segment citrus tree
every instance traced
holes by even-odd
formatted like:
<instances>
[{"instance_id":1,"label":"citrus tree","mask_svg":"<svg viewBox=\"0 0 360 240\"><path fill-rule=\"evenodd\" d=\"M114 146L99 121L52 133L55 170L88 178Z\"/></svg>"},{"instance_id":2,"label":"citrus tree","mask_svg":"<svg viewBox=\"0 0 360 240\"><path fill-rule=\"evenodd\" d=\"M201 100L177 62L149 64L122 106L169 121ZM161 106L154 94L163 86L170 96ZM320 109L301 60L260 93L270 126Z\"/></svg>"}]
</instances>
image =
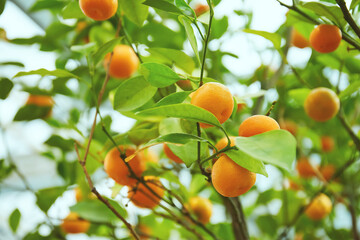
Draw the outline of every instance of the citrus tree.
<instances>
[{"instance_id":1,"label":"citrus tree","mask_svg":"<svg viewBox=\"0 0 360 240\"><path fill-rule=\"evenodd\" d=\"M231 12L243 22L235 29L228 29L230 16L217 17L216 12L226 0L199 1L191 0L38 0L28 9L19 1L1 0L0 14L7 11L8 3L16 4L31 17L38 11L50 13L50 23L33 18L44 30L44 34L26 38L6 38L6 29L1 29L1 40L8 45L36 45L40 50L56 54L55 69L23 70L22 62L2 62L2 69L9 66L21 68L10 79L4 75L0 80L0 100L4 105L14 94L26 92L28 97L16 111L12 121L1 125L2 142L1 179L2 188L11 190L7 183L16 174L21 180L25 189L12 189L31 193L43 218L32 231L19 231L23 213L17 208L5 216L14 235L24 239L76 239L80 236L112 239L359 239L359 158L360 70L360 30L358 26L360 1L329 0L325 1L276 1L287 11L282 25L273 33L252 28L252 12L242 9ZM39 122L52 131L37 154L54 163L58 183L39 190L21 170L21 162L12 151L6 133L14 125L25 128L34 122ZM266 50L279 62L276 68L271 64L262 64L249 76L241 77L231 72L224 62L225 56L235 60L239 55L222 50L227 40L240 31L244 34L266 40L269 46ZM286 58L293 49L311 52L303 66L295 66ZM258 86L256 94L237 94L236 88L248 89ZM116 129L131 120L134 124L123 133ZM36 84L27 84L29 76L37 79ZM73 199L70 205L62 205L63 199ZM343 227L342 221L351 222ZM34 169L43 167L31 165Z\"/></svg>"}]
</instances>

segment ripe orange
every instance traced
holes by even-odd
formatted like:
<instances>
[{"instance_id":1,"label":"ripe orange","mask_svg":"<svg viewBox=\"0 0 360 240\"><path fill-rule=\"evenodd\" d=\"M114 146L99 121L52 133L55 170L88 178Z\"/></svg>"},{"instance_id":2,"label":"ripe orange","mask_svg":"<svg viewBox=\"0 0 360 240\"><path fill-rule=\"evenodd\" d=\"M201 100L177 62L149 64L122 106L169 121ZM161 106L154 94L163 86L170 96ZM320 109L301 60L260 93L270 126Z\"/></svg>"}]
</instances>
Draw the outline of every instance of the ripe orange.
<instances>
[{"instance_id":1,"label":"ripe orange","mask_svg":"<svg viewBox=\"0 0 360 240\"><path fill-rule=\"evenodd\" d=\"M318 122L323 122L329 120L335 116L339 112L340 102L338 96L331 90L327 88L321 87L312 90L306 98L304 105L305 111L309 117Z\"/></svg>"},{"instance_id":2,"label":"ripe orange","mask_svg":"<svg viewBox=\"0 0 360 240\"><path fill-rule=\"evenodd\" d=\"M122 185L128 185L126 186L132 185L136 183L136 179L130 177L130 173L128 168L120 156L120 152L116 149L118 148L114 148L108 152L105 158L104 162L104 166L105 170L110 177L118 183ZM142 173L145 169L145 162L143 161L143 157L141 153L138 153L132 160L128 162L131 168L138 177L140 177ZM125 151L127 157L135 153L135 149L129 147L119 146L120 150Z\"/></svg>"},{"instance_id":3,"label":"ripe orange","mask_svg":"<svg viewBox=\"0 0 360 240\"><path fill-rule=\"evenodd\" d=\"M115 78L124 79L128 78L134 73L135 73L138 68L139 64L139 60L133 49L130 46L126 45L117 45L113 50L113 56L110 63L109 72L110 76ZM112 53L108 53L105 57L104 62L104 66L106 70L107 68L110 60L111 54Z\"/></svg>"},{"instance_id":4,"label":"ripe orange","mask_svg":"<svg viewBox=\"0 0 360 240\"><path fill-rule=\"evenodd\" d=\"M80 7L82 11L86 16L95 20L100 21L106 20L112 17L116 13L118 6L118 0L79 0Z\"/></svg>"},{"instance_id":5,"label":"ripe orange","mask_svg":"<svg viewBox=\"0 0 360 240\"><path fill-rule=\"evenodd\" d=\"M164 190L161 183L156 177L152 176L145 176L144 179L146 183L156 194L152 193L146 186L141 183L138 184L134 186L130 189L128 193L128 197L137 207L144 208L149 208L151 209L155 207L160 203L161 199L164 195Z\"/></svg>"},{"instance_id":6,"label":"ripe orange","mask_svg":"<svg viewBox=\"0 0 360 240\"><path fill-rule=\"evenodd\" d=\"M329 136L322 136L321 139L321 145L322 151L326 152L330 152L334 149L335 143L333 138Z\"/></svg>"},{"instance_id":7,"label":"ripe orange","mask_svg":"<svg viewBox=\"0 0 360 240\"><path fill-rule=\"evenodd\" d=\"M326 195L322 193L321 192L318 196L313 199L313 200L306 209L305 212L305 213L310 219L315 220L319 220L325 218L331 212L332 208L332 203L329 197Z\"/></svg>"},{"instance_id":8,"label":"ripe orange","mask_svg":"<svg viewBox=\"0 0 360 240\"><path fill-rule=\"evenodd\" d=\"M292 121L288 120L285 120L280 122L280 128L288 131L293 135L295 136L297 132L297 128L298 128L296 123Z\"/></svg>"},{"instance_id":9,"label":"ripe orange","mask_svg":"<svg viewBox=\"0 0 360 240\"><path fill-rule=\"evenodd\" d=\"M163 146L164 152L167 157L175 162L181 164L179 163L183 163L183 161L176 155L175 155L167 145L167 144L164 143Z\"/></svg>"},{"instance_id":10,"label":"ripe orange","mask_svg":"<svg viewBox=\"0 0 360 240\"><path fill-rule=\"evenodd\" d=\"M296 47L298 48L302 48L309 47L310 45L308 40L302 35L297 31L294 28L291 33L291 44Z\"/></svg>"},{"instance_id":11,"label":"ripe orange","mask_svg":"<svg viewBox=\"0 0 360 240\"><path fill-rule=\"evenodd\" d=\"M241 195L245 193L250 190L255 183L256 179L256 174L242 167L237 164L231 159L227 155L223 155L217 160L213 166L211 175L212 179L212 183L217 192L226 197L236 197Z\"/></svg>"},{"instance_id":12,"label":"ripe orange","mask_svg":"<svg viewBox=\"0 0 360 240\"><path fill-rule=\"evenodd\" d=\"M342 38L342 34L340 30L337 26L324 24L321 24L318 26L311 32L310 37L310 44L314 50L315 50L321 53L328 53L332 52L336 50L340 44Z\"/></svg>"},{"instance_id":13,"label":"ripe orange","mask_svg":"<svg viewBox=\"0 0 360 240\"><path fill-rule=\"evenodd\" d=\"M90 226L90 222L86 220L80 218L78 214L73 212L71 212L63 221L60 226L62 230L66 233L70 233L74 234L77 233L83 233L87 232Z\"/></svg>"},{"instance_id":14,"label":"ripe orange","mask_svg":"<svg viewBox=\"0 0 360 240\"><path fill-rule=\"evenodd\" d=\"M189 91L193 89L192 84L191 86L191 81L189 80L178 80L176 83L179 87L185 91Z\"/></svg>"},{"instance_id":15,"label":"ripe orange","mask_svg":"<svg viewBox=\"0 0 360 240\"><path fill-rule=\"evenodd\" d=\"M193 212L199 221L200 222L204 224L207 224L210 220L212 213L212 203L208 199L200 197L191 197L189 201L189 206L191 210L191 212Z\"/></svg>"},{"instance_id":16,"label":"ripe orange","mask_svg":"<svg viewBox=\"0 0 360 240\"><path fill-rule=\"evenodd\" d=\"M272 118L264 115L255 115L248 118L242 122L239 128L239 136L248 137L263 133L268 131L281 129L278 123Z\"/></svg>"},{"instance_id":17,"label":"ripe orange","mask_svg":"<svg viewBox=\"0 0 360 240\"><path fill-rule=\"evenodd\" d=\"M42 107L52 107L54 105L54 101L51 96L43 95L30 95L27 100L26 104L29 105L36 105Z\"/></svg>"},{"instance_id":18,"label":"ripe orange","mask_svg":"<svg viewBox=\"0 0 360 240\"><path fill-rule=\"evenodd\" d=\"M208 111L215 115L215 116L219 121L220 123L224 123L231 115L233 110L234 104L233 97L231 93L227 87L219 83L210 82L206 83L196 90L192 96L191 100L191 104L195 105ZM199 123L202 128L208 128L213 126L203 123Z\"/></svg>"},{"instance_id":19,"label":"ripe orange","mask_svg":"<svg viewBox=\"0 0 360 240\"><path fill-rule=\"evenodd\" d=\"M209 11L209 6L205 4L200 4L196 5L196 6L194 10L197 17L203 14L208 11Z\"/></svg>"},{"instance_id":20,"label":"ripe orange","mask_svg":"<svg viewBox=\"0 0 360 240\"><path fill-rule=\"evenodd\" d=\"M336 169L334 165L330 164L323 166L320 168L320 172L325 180L328 181L330 180L336 171Z\"/></svg>"},{"instance_id":21,"label":"ripe orange","mask_svg":"<svg viewBox=\"0 0 360 240\"><path fill-rule=\"evenodd\" d=\"M296 166L296 168L298 172L300 177L305 178L310 178L316 176L316 173L314 168L306 157L302 157L298 159Z\"/></svg>"}]
</instances>

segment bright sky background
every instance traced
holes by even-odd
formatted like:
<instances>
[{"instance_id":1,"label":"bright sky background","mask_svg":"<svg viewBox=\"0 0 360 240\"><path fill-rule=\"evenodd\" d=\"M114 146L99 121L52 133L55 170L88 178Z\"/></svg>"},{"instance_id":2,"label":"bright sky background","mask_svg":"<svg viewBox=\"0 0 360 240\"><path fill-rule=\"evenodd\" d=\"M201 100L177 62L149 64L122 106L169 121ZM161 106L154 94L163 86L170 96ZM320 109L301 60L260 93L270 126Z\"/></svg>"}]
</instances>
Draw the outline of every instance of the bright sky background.
<instances>
[{"instance_id":1,"label":"bright sky background","mask_svg":"<svg viewBox=\"0 0 360 240\"><path fill-rule=\"evenodd\" d=\"M35 153L43 148L42 143L51 135L51 130L45 123L40 120L33 121L29 123L10 123L17 110L25 103L28 94L14 91L6 101L0 101L0 124L7 129L7 141L14 159L22 172L26 175L33 187L38 189L62 183L60 179L53 178L55 171L55 164L51 161L41 157ZM272 52L265 49L272 45L269 41L255 35L245 34L240 30L230 39L224 39L226 43L222 50L237 54L239 58L228 57L224 58L224 62L233 73L239 76L249 76L261 63L270 64L275 68L279 66L280 60L278 56L274 57ZM236 9L246 9L253 12L252 29L274 32L285 20L285 14L287 10L279 5L275 0L248 0L244 1L224 0L215 10L215 18L220 18L225 14L229 14ZM0 67L1 76L12 78L19 70L26 71L44 68L51 70L55 69L56 54L49 52L40 52L38 45L28 46L19 46L0 41L0 62L11 61L18 61L24 63L26 69L21 69L17 67ZM33 207L36 199L28 193L12 191L14 192L0 192L0 240L5 239L12 240L4 231L9 231L7 217L15 208L19 208L22 214L19 232L26 232L32 229L43 217L39 210ZM6 30L8 38L25 38L44 33L43 30L35 24L8 0L5 10L0 17L0 27ZM260 192L274 186L280 186L278 170L268 165L269 179L259 175L256 184ZM304 66L311 53L310 49L301 49L291 48L288 55L289 62L295 66ZM50 216L65 217L68 213L63 206L72 206L75 202L74 195L72 191L65 193L64 198L58 201L56 205L61 207L51 209ZM134 122L122 116L118 113L112 113L113 118L121 124L112 127L119 132L127 131ZM239 95L260 90L258 84L249 88L232 86L230 91ZM238 15L231 14L228 29L237 30L241 19ZM66 108L62 103L68 103L60 95L56 100L54 114L61 114L61 109ZM223 220L223 209L215 206L212 222L218 222ZM18 177L14 175L6 183L17 188L23 187ZM257 195L250 193L243 198L244 206ZM350 225L349 217L345 216L338 227ZM110 193L108 187L112 182L106 181L101 189L105 193ZM0 137L0 158L4 158L3 143ZM274 211L280 207L279 203L273 202ZM256 231L255 226L250 226L250 231ZM28 81L33 81L37 78L31 77ZM32 167L35 165L42 166L37 168ZM45 226L43 230L45 234L47 230ZM132 207L131 210L138 211Z\"/></svg>"}]
</instances>

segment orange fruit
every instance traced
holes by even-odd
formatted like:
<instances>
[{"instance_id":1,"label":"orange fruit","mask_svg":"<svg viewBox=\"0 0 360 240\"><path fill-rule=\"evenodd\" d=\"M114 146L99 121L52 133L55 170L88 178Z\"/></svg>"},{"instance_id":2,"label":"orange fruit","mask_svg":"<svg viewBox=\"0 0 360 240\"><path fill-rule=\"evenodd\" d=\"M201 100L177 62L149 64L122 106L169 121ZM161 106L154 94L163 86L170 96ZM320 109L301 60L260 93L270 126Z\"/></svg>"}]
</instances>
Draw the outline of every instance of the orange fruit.
<instances>
[{"instance_id":1,"label":"orange fruit","mask_svg":"<svg viewBox=\"0 0 360 240\"><path fill-rule=\"evenodd\" d=\"M291 134L295 136L297 132L297 128L298 128L296 123L292 121L288 120L284 120L286 121L281 121L280 123L280 127L281 129L289 131Z\"/></svg>"},{"instance_id":2,"label":"orange fruit","mask_svg":"<svg viewBox=\"0 0 360 240\"><path fill-rule=\"evenodd\" d=\"M332 209L332 203L329 197L326 195L322 193L320 193L317 197L316 196L308 206L305 211L305 213L310 219L315 220L319 220L324 218L329 215Z\"/></svg>"},{"instance_id":3,"label":"orange fruit","mask_svg":"<svg viewBox=\"0 0 360 240\"><path fill-rule=\"evenodd\" d=\"M74 189L75 193L75 198L77 202L81 201L83 199L83 195L81 189L78 187L77 187Z\"/></svg>"},{"instance_id":4,"label":"orange fruit","mask_svg":"<svg viewBox=\"0 0 360 240\"><path fill-rule=\"evenodd\" d=\"M203 224L207 224L210 220L212 213L212 204L208 199L200 197L191 197L189 201L189 208L190 208L192 213L197 217L198 221L202 223Z\"/></svg>"},{"instance_id":5,"label":"orange fruit","mask_svg":"<svg viewBox=\"0 0 360 240\"><path fill-rule=\"evenodd\" d=\"M191 86L191 81L189 80L178 80L176 83L179 87L185 91L189 91L193 89L192 84Z\"/></svg>"},{"instance_id":6,"label":"orange fruit","mask_svg":"<svg viewBox=\"0 0 360 240\"><path fill-rule=\"evenodd\" d=\"M141 183L139 183L131 188L128 193L128 197L137 207L144 208L149 208L151 209L155 207L160 203L161 199L164 195L164 190L161 183L156 177L152 176L145 176L144 179L146 183L156 194L152 193L146 186Z\"/></svg>"},{"instance_id":7,"label":"orange fruit","mask_svg":"<svg viewBox=\"0 0 360 240\"><path fill-rule=\"evenodd\" d=\"M71 212L62 222L60 226L62 230L66 233L70 233L72 234L79 233L83 233L87 232L90 226L90 222L86 220L80 218L78 214L73 212Z\"/></svg>"},{"instance_id":8,"label":"orange fruit","mask_svg":"<svg viewBox=\"0 0 360 240\"><path fill-rule=\"evenodd\" d=\"M218 119L220 123L224 123L231 115L233 110L234 104L233 97L231 93L227 87L219 83L210 82L206 83L196 90L192 96L191 100L191 104L195 105L208 111L212 113ZM213 126L208 124L203 123L199 123L202 128L208 128Z\"/></svg>"},{"instance_id":9,"label":"orange fruit","mask_svg":"<svg viewBox=\"0 0 360 240\"><path fill-rule=\"evenodd\" d=\"M208 11L209 11L209 6L205 4L199 4L195 6L194 11L197 17L203 14Z\"/></svg>"},{"instance_id":10,"label":"orange fruit","mask_svg":"<svg viewBox=\"0 0 360 240\"><path fill-rule=\"evenodd\" d=\"M264 115L255 115L248 118L242 122L239 128L239 136L248 137L263 133L268 131L281 129L278 123L272 118Z\"/></svg>"},{"instance_id":11,"label":"orange fruit","mask_svg":"<svg viewBox=\"0 0 360 240\"><path fill-rule=\"evenodd\" d=\"M136 183L136 179L130 177L130 173L128 168L125 164L123 160L120 156L120 153L117 148L114 148L108 152L105 158L104 163L104 167L109 177L116 181L118 183L122 185L128 185L126 186L132 185ZM131 168L137 177L140 177L145 169L145 162L143 161L143 157L141 153L138 153L132 160L128 162ZM127 157L135 153L135 149L129 147L119 146L120 150L125 151Z\"/></svg>"},{"instance_id":12,"label":"orange fruit","mask_svg":"<svg viewBox=\"0 0 360 240\"><path fill-rule=\"evenodd\" d=\"M312 90L308 95L305 100L304 107L306 114L315 121L322 122L329 120L335 116L339 112L340 102L338 96L331 90L327 88L321 87Z\"/></svg>"},{"instance_id":13,"label":"orange fruit","mask_svg":"<svg viewBox=\"0 0 360 240\"><path fill-rule=\"evenodd\" d=\"M139 64L139 60L133 49L130 46L126 45L117 45L113 50L113 55L109 68L109 72L110 76L115 78L124 79L128 78L134 73L137 71ZM109 60L110 62L111 53L108 53L105 57L104 62L104 66L106 70L108 68Z\"/></svg>"},{"instance_id":14,"label":"orange fruit","mask_svg":"<svg viewBox=\"0 0 360 240\"><path fill-rule=\"evenodd\" d=\"M336 50L340 44L342 38L342 34L340 30L337 26L325 24L320 24L314 29L313 30L310 35L310 44L314 50L315 50L321 53L328 53L332 52Z\"/></svg>"},{"instance_id":15,"label":"orange fruit","mask_svg":"<svg viewBox=\"0 0 360 240\"><path fill-rule=\"evenodd\" d=\"M298 159L296 166L296 168L298 172L300 177L305 178L310 178L316 176L316 173L314 168L306 157L302 157Z\"/></svg>"},{"instance_id":16,"label":"orange fruit","mask_svg":"<svg viewBox=\"0 0 360 240\"><path fill-rule=\"evenodd\" d=\"M336 169L334 165L330 164L323 166L320 168L320 172L325 180L328 181L330 180L336 171Z\"/></svg>"},{"instance_id":17,"label":"orange fruit","mask_svg":"<svg viewBox=\"0 0 360 240\"><path fill-rule=\"evenodd\" d=\"M250 190L255 183L256 179L256 174L240 166L227 156L228 155L223 155L217 160L213 166L211 175L212 179L212 183L217 192L226 197L236 197L241 195L245 193Z\"/></svg>"},{"instance_id":18,"label":"orange fruit","mask_svg":"<svg viewBox=\"0 0 360 240\"><path fill-rule=\"evenodd\" d=\"M86 16L93 19L94 20L101 21L106 20L110 18L115 15L116 12L118 7L118 0L79 0L79 4L82 11Z\"/></svg>"},{"instance_id":19,"label":"orange fruit","mask_svg":"<svg viewBox=\"0 0 360 240\"><path fill-rule=\"evenodd\" d=\"M334 149L335 143L333 138L329 136L322 136L321 139L321 145L322 151L326 152L330 152Z\"/></svg>"},{"instance_id":20,"label":"orange fruit","mask_svg":"<svg viewBox=\"0 0 360 240\"><path fill-rule=\"evenodd\" d=\"M310 46L309 42L304 36L300 34L297 30L293 29L291 33L291 44L296 47L301 49Z\"/></svg>"},{"instance_id":21,"label":"orange fruit","mask_svg":"<svg viewBox=\"0 0 360 240\"><path fill-rule=\"evenodd\" d=\"M168 146L168 145L164 143L163 146L164 152L167 157L175 162L181 164L179 163L183 163L183 162L178 156L174 154Z\"/></svg>"},{"instance_id":22,"label":"orange fruit","mask_svg":"<svg viewBox=\"0 0 360 240\"><path fill-rule=\"evenodd\" d=\"M31 94L28 98L26 104L29 105L36 105L42 107L52 107L54 105L54 101L51 96L43 95L33 95Z\"/></svg>"}]
</instances>

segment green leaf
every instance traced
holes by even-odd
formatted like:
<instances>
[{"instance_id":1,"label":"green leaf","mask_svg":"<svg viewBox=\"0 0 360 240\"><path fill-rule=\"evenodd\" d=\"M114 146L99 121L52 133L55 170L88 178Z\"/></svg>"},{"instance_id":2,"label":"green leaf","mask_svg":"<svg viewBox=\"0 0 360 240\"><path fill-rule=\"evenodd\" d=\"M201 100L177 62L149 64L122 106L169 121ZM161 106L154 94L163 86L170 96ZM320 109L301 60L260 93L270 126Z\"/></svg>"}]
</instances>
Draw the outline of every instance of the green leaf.
<instances>
[{"instance_id":1,"label":"green leaf","mask_svg":"<svg viewBox=\"0 0 360 240\"><path fill-rule=\"evenodd\" d=\"M60 186L62 187L56 187L39 190L36 194L37 198L37 200L36 202L39 207L42 211L47 212L52 205L59 196L61 196L66 189L66 187L64 187Z\"/></svg>"},{"instance_id":2,"label":"green leaf","mask_svg":"<svg viewBox=\"0 0 360 240\"><path fill-rule=\"evenodd\" d=\"M113 51L114 47L121 42L121 38L116 38L112 40L111 40L108 42L107 42L101 46L99 48L92 56L94 66L96 66L99 62L103 60L106 54Z\"/></svg>"},{"instance_id":3,"label":"green leaf","mask_svg":"<svg viewBox=\"0 0 360 240\"><path fill-rule=\"evenodd\" d=\"M29 10L30 12L34 12L46 9L60 9L64 6L65 2L62 0L53 0L49 1L36 1Z\"/></svg>"},{"instance_id":4,"label":"green leaf","mask_svg":"<svg viewBox=\"0 0 360 240\"><path fill-rule=\"evenodd\" d=\"M119 219L114 214L106 205L99 201L95 200L89 200L85 201L82 201L71 207L70 206L70 211L78 213L81 217L90 221L101 222L112 222ZM119 204L114 201L107 199L112 206L124 217L126 217L126 212Z\"/></svg>"},{"instance_id":5,"label":"green leaf","mask_svg":"<svg viewBox=\"0 0 360 240\"><path fill-rule=\"evenodd\" d=\"M96 48L96 43L92 42L90 42L90 43L82 45L74 45L70 47L70 49L71 51L80 53L84 55L89 55L89 53L93 52Z\"/></svg>"},{"instance_id":6,"label":"green leaf","mask_svg":"<svg viewBox=\"0 0 360 240\"><path fill-rule=\"evenodd\" d=\"M301 4L301 6L310 10L311 10L320 16L323 16L336 23L340 26L344 26L346 24L346 20L344 19L343 14L340 8L335 4L330 3L326 2L306 2Z\"/></svg>"},{"instance_id":7,"label":"green leaf","mask_svg":"<svg viewBox=\"0 0 360 240\"><path fill-rule=\"evenodd\" d=\"M265 215L267 216L259 216L256 220L257 226L264 232L270 235L270 236L274 236L277 233L278 225L276 221L273 216L269 215Z\"/></svg>"},{"instance_id":8,"label":"green leaf","mask_svg":"<svg viewBox=\"0 0 360 240\"><path fill-rule=\"evenodd\" d=\"M191 16L196 17L196 15L193 9L187 4L185 0L175 0L175 5L184 12L188 15L193 15Z\"/></svg>"},{"instance_id":9,"label":"green leaf","mask_svg":"<svg viewBox=\"0 0 360 240\"><path fill-rule=\"evenodd\" d=\"M250 137L236 137L236 145L239 150L242 158L244 157L239 165L248 168L244 165L248 160L253 159L277 166L289 171L291 170L292 164L296 157L296 140L289 131L283 130L273 130L267 132Z\"/></svg>"},{"instance_id":10,"label":"green leaf","mask_svg":"<svg viewBox=\"0 0 360 240\"><path fill-rule=\"evenodd\" d=\"M72 1L62 9L62 17L65 19L80 19L85 17L84 13L81 10L78 2L76 1Z\"/></svg>"},{"instance_id":11,"label":"green leaf","mask_svg":"<svg viewBox=\"0 0 360 240\"><path fill-rule=\"evenodd\" d=\"M187 33L188 39L193 50L197 59L197 60L200 65L200 59L198 50L197 41L195 36L194 31L191 25L192 24L191 20L190 20L184 16L180 16L178 17L181 24L182 23L184 25L186 33Z\"/></svg>"},{"instance_id":12,"label":"green leaf","mask_svg":"<svg viewBox=\"0 0 360 240\"><path fill-rule=\"evenodd\" d=\"M192 140L183 145L179 146L170 144L168 144L168 146L174 154L180 158L185 164L188 168L189 167L198 159L197 152L198 154L198 141L196 140ZM201 154L200 158L203 159L207 158L209 155L209 151L206 143L205 142L201 142Z\"/></svg>"},{"instance_id":13,"label":"green leaf","mask_svg":"<svg viewBox=\"0 0 360 240\"><path fill-rule=\"evenodd\" d=\"M6 1L7 0L0 0L0 16L3 12L5 7Z\"/></svg>"},{"instance_id":14,"label":"green leaf","mask_svg":"<svg viewBox=\"0 0 360 240\"><path fill-rule=\"evenodd\" d=\"M142 4L143 0L130 0L132 1L126 0L120 0L119 2L120 8L124 13L126 17L139 26L142 26L148 15L148 6L146 6Z\"/></svg>"},{"instance_id":15,"label":"green leaf","mask_svg":"<svg viewBox=\"0 0 360 240\"><path fill-rule=\"evenodd\" d=\"M145 80L143 76L138 76L133 78L132 78L125 81L117 88L114 99L114 109L121 111L130 111L135 109L143 105L151 99L155 95L157 88L150 85L148 81Z\"/></svg>"},{"instance_id":16,"label":"green leaf","mask_svg":"<svg viewBox=\"0 0 360 240\"><path fill-rule=\"evenodd\" d=\"M309 94L311 90L306 88L300 88L298 89L294 89L289 91L288 93L290 98L292 98L299 106L303 106L306 98L308 94Z\"/></svg>"},{"instance_id":17,"label":"green leaf","mask_svg":"<svg viewBox=\"0 0 360 240\"><path fill-rule=\"evenodd\" d=\"M14 85L13 82L6 78L0 78L0 99L6 99L8 96Z\"/></svg>"},{"instance_id":18,"label":"green leaf","mask_svg":"<svg viewBox=\"0 0 360 240\"><path fill-rule=\"evenodd\" d=\"M19 62L11 61L7 62L1 62L0 65L1 66L11 65L21 67L25 67L23 63Z\"/></svg>"},{"instance_id":19,"label":"green leaf","mask_svg":"<svg viewBox=\"0 0 360 240\"><path fill-rule=\"evenodd\" d=\"M41 42L42 41L44 37L42 36L32 36L34 37L26 38L17 38L9 40L10 43L22 45L30 45Z\"/></svg>"},{"instance_id":20,"label":"green leaf","mask_svg":"<svg viewBox=\"0 0 360 240\"><path fill-rule=\"evenodd\" d=\"M281 36L279 34L275 33L265 32L267 31L261 31L249 29L244 29L243 31L247 33L249 33L261 36L271 41L276 49L280 49L281 43Z\"/></svg>"},{"instance_id":21,"label":"green leaf","mask_svg":"<svg viewBox=\"0 0 360 240\"><path fill-rule=\"evenodd\" d=\"M242 167L247 169L252 172L261 174L267 177L268 175L264 165L262 161L254 157L252 157L240 150L233 150L233 149L226 152L226 155L230 158L236 163Z\"/></svg>"},{"instance_id":22,"label":"green leaf","mask_svg":"<svg viewBox=\"0 0 360 240\"><path fill-rule=\"evenodd\" d=\"M218 39L223 36L226 32L228 27L228 18L229 17L225 16L221 19L214 19L212 29L210 30L212 30L211 34L211 38ZM235 57L237 58L236 54Z\"/></svg>"},{"instance_id":23,"label":"green leaf","mask_svg":"<svg viewBox=\"0 0 360 240\"><path fill-rule=\"evenodd\" d=\"M42 68L42 69L35 70L27 72L20 72L16 74L13 78L14 78L31 75L39 75L43 77L46 76L52 76L62 78L75 78L79 79L79 77L65 70L59 69L51 71L47 70Z\"/></svg>"},{"instance_id":24,"label":"green leaf","mask_svg":"<svg viewBox=\"0 0 360 240\"><path fill-rule=\"evenodd\" d=\"M159 88L166 87L176 82L181 79L172 69L162 64L154 63L143 63L140 68L140 72L149 83L154 86Z\"/></svg>"},{"instance_id":25,"label":"green leaf","mask_svg":"<svg viewBox=\"0 0 360 240\"><path fill-rule=\"evenodd\" d=\"M183 133L172 133L165 135L152 140L147 144L145 146L151 145L153 144L166 142L170 143L181 144L185 144L189 142L194 140L197 141L206 142L210 142L206 139L202 138L195 135Z\"/></svg>"},{"instance_id":26,"label":"green leaf","mask_svg":"<svg viewBox=\"0 0 360 240\"><path fill-rule=\"evenodd\" d=\"M34 105L26 105L19 109L14 118L14 121L28 121L41 118L45 118L49 113L49 112L51 109L51 107L45 107Z\"/></svg>"},{"instance_id":27,"label":"green leaf","mask_svg":"<svg viewBox=\"0 0 360 240\"><path fill-rule=\"evenodd\" d=\"M163 98L158 102L154 105L154 107L158 107L160 106L174 104L181 103L188 97L191 92L192 91L183 91L179 92L176 92L169 95Z\"/></svg>"},{"instance_id":28,"label":"green leaf","mask_svg":"<svg viewBox=\"0 0 360 240\"><path fill-rule=\"evenodd\" d=\"M192 58L183 52L179 50L172 49L166 48L150 48L145 50L151 54L150 58L153 62L154 58L160 61L160 63L171 65L174 64L178 67L190 74L192 73L195 68L195 64Z\"/></svg>"},{"instance_id":29,"label":"green leaf","mask_svg":"<svg viewBox=\"0 0 360 240\"><path fill-rule=\"evenodd\" d=\"M210 112L206 110L191 104L186 104L182 103L178 104L167 105L145 110L138 113L135 115L142 116L148 116L157 118L172 117L187 119L207 123L217 127L222 128L221 124L215 116Z\"/></svg>"},{"instance_id":30,"label":"green leaf","mask_svg":"<svg viewBox=\"0 0 360 240\"><path fill-rule=\"evenodd\" d=\"M139 145L149 141L159 136L159 128L157 123L147 122L141 122L133 127L128 133L128 137L135 145Z\"/></svg>"},{"instance_id":31,"label":"green leaf","mask_svg":"<svg viewBox=\"0 0 360 240\"><path fill-rule=\"evenodd\" d=\"M344 90L339 94L339 98L342 100L343 100L347 97L354 93L355 92L359 90L360 86L360 81L355 81L353 82Z\"/></svg>"},{"instance_id":32,"label":"green leaf","mask_svg":"<svg viewBox=\"0 0 360 240\"><path fill-rule=\"evenodd\" d=\"M351 1L350 10L352 10L357 6L360 4L360 0L353 0Z\"/></svg>"},{"instance_id":33,"label":"green leaf","mask_svg":"<svg viewBox=\"0 0 360 240\"><path fill-rule=\"evenodd\" d=\"M58 135L53 135L44 143L50 146L59 148L66 152L74 149L74 141L70 139L65 139Z\"/></svg>"},{"instance_id":34,"label":"green leaf","mask_svg":"<svg viewBox=\"0 0 360 240\"><path fill-rule=\"evenodd\" d=\"M169 2L170 1L160 0L146 0L146 1L142 3L142 4L158 9L165 11L169 13L178 14L182 14L181 10L174 5Z\"/></svg>"},{"instance_id":35,"label":"green leaf","mask_svg":"<svg viewBox=\"0 0 360 240\"><path fill-rule=\"evenodd\" d=\"M18 227L20 220L21 214L19 210L17 209L15 209L11 214L9 218L9 224L13 232L15 233Z\"/></svg>"}]
</instances>

